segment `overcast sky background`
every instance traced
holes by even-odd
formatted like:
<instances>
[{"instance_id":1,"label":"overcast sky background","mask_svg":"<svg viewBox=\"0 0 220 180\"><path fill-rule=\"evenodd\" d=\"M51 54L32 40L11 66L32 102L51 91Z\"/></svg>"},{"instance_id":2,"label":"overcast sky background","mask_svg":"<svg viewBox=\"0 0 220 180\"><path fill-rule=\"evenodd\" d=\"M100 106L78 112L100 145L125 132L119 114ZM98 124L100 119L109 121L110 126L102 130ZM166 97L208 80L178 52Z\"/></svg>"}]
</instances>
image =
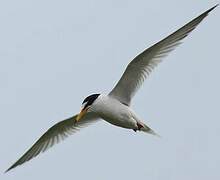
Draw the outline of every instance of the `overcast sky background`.
<instances>
[{"instance_id":1,"label":"overcast sky background","mask_svg":"<svg viewBox=\"0 0 220 180\"><path fill-rule=\"evenodd\" d=\"M80 111L82 102L85 97L93 93L108 93L119 79L126 66L136 55L182 26L186 23L218 3L218 1L198 0L187 0L183 1L169 0L156 0L152 1L140 0L135 1L127 0L113 0L109 1L95 0L83 0L79 1L65 0L61 1L49 0L12 0L0 2L0 111L1 117L0 136L1 148L0 179L11 180L20 179L24 180L29 179L35 180L44 179L88 179L103 180L121 179L132 180L136 179L177 180L205 180L209 179L220 180L220 146L219 142L220 132L220 55L219 51L220 31L220 7L216 8L185 40L183 44L179 47L158 66L135 97L132 106L140 118L162 136L162 139L143 133L135 133L131 130L115 127L103 121L97 123L70 137L29 162L5 174L4 171L10 166L50 127L59 121L74 115Z\"/></svg>"}]
</instances>

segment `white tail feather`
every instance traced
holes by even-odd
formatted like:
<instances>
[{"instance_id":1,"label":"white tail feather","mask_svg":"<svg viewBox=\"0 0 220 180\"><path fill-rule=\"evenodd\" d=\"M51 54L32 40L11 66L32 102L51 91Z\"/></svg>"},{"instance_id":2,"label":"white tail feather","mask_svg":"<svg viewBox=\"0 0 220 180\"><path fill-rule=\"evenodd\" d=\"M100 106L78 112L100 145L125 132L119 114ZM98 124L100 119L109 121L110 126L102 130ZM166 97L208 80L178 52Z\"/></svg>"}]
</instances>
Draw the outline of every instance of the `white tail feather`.
<instances>
[{"instance_id":1,"label":"white tail feather","mask_svg":"<svg viewBox=\"0 0 220 180\"><path fill-rule=\"evenodd\" d=\"M160 135L155 132L145 124L141 122L139 122L143 127L140 128L140 131L142 131L156 136L161 137Z\"/></svg>"}]
</instances>

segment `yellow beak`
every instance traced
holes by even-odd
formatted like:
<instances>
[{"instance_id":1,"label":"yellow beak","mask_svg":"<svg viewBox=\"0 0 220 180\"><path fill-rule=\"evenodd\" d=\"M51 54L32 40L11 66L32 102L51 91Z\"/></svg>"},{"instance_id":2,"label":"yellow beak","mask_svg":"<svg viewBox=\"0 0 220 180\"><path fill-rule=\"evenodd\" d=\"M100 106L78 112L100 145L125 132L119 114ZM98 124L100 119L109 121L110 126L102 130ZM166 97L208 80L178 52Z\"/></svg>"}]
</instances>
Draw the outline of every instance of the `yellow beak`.
<instances>
[{"instance_id":1,"label":"yellow beak","mask_svg":"<svg viewBox=\"0 0 220 180\"><path fill-rule=\"evenodd\" d=\"M77 121L81 119L81 118L88 110L88 108L84 108L86 109L82 109L80 113L78 115L76 119Z\"/></svg>"}]
</instances>

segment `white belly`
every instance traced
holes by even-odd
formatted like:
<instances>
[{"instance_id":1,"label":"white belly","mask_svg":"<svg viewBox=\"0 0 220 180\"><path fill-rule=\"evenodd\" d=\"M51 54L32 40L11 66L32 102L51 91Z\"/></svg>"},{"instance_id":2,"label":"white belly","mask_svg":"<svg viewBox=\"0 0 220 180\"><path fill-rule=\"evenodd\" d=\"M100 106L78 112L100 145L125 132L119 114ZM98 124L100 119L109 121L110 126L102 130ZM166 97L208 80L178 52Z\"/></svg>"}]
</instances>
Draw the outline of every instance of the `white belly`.
<instances>
[{"instance_id":1,"label":"white belly","mask_svg":"<svg viewBox=\"0 0 220 180\"><path fill-rule=\"evenodd\" d=\"M135 113L131 110L131 108L121 103L117 100L105 95L100 95L99 101L95 102L91 108L91 110L95 112L102 118L108 122L114 125L119 126L125 128L133 129L137 129L137 124L136 117Z\"/></svg>"}]
</instances>

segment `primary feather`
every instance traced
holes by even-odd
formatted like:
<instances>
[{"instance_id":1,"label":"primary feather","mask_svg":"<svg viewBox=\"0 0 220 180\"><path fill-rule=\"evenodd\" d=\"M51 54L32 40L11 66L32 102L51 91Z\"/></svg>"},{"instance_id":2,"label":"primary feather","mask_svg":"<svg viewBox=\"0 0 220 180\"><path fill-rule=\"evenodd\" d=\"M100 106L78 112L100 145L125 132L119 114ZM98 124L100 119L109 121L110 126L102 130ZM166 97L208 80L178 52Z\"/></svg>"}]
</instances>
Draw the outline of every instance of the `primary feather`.
<instances>
[{"instance_id":1,"label":"primary feather","mask_svg":"<svg viewBox=\"0 0 220 180\"><path fill-rule=\"evenodd\" d=\"M85 127L99 119L97 115L91 112L84 115L81 120L76 122L76 119L77 115L62 121L56 124L46 131L37 141L27 152L10 167L4 172L6 172L14 168L19 165L23 164L24 162L28 161L36 156L42 152L46 151L47 149L51 147L55 144L58 143L66 138L70 135L78 131L82 128Z\"/></svg>"},{"instance_id":2,"label":"primary feather","mask_svg":"<svg viewBox=\"0 0 220 180\"><path fill-rule=\"evenodd\" d=\"M121 78L113 89L109 94L111 96L117 99L124 104L129 105L133 96L134 96L144 81L149 75L152 71L164 58L180 44L181 44L181 40L185 38L190 32L194 30L201 21L207 16L209 12L213 10L217 5L216 5L205 12L185 25L181 28L162 40L149 48L134 58L128 65L126 69Z\"/></svg>"}]
</instances>

